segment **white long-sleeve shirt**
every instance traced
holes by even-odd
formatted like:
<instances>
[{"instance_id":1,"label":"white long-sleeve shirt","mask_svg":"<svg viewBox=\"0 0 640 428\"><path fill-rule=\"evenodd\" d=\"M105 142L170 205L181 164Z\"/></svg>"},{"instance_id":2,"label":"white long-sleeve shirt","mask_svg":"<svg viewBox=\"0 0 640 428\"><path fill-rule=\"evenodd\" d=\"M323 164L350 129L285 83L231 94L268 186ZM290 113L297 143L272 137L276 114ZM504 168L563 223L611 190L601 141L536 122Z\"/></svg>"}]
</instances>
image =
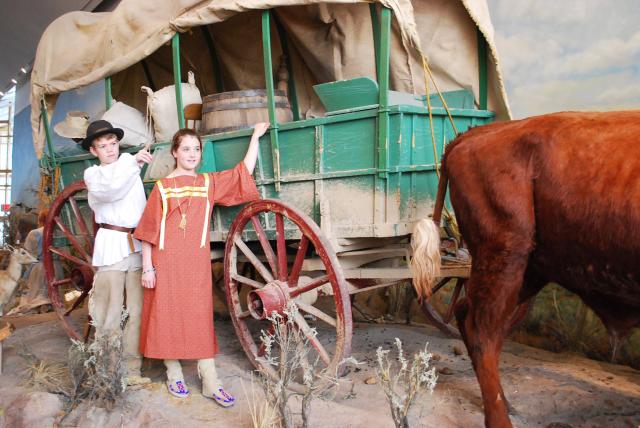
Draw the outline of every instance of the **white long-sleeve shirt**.
<instances>
[{"instance_id":1,"label":"white long-sleeve shirt","mask_svg":"<svg viewBox=\"0 0 640 428\"><path fill-rule=\"evenodd\" d=\"M89 205L94 212L96 223L103 223L128 228L136 228L146 205L146 198L142 181L140 177L140 169L133 155L126 153L122 153L116 162L106 165L97 165L87 168L84 173L84 179L88 189L88 199ZM113 230L100 228L97 233L95 240L92 264L97 267L111 265L124 259L131 253L127 233ZM134 239L134 246L135 252L141 251L141 245L139 241Z\"/></svg>"}]
</instances>

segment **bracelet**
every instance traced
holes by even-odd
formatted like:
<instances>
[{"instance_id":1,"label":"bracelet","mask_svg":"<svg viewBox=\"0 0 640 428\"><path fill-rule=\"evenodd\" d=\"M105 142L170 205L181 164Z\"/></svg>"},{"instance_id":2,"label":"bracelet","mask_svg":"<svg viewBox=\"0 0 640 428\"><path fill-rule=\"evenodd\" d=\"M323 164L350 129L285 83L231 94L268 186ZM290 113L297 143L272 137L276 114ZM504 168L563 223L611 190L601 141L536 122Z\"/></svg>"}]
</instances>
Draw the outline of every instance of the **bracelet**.
<instances>
[{"instance_id":1,"label":"bracelet","mask_svg":"<svg viewBox=\"0 0 640 428\"><path fill-rule=\"evenodd\" d=\"M142 273L142 274L151 273L149 272L154 272L157 270L153 267L147 270L143 270Z\"/></svg>"}]
</instances>

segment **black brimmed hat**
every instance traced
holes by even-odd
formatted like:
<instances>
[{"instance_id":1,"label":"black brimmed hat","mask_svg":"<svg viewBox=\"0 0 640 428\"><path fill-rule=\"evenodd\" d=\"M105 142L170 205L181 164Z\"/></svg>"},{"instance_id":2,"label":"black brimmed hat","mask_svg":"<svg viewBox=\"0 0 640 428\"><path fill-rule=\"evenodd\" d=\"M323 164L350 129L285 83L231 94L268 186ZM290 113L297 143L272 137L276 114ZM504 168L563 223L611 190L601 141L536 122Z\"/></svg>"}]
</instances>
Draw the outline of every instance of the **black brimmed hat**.
<instances>
[{"instance_id":1,"label":"black brimmed hat","mask_svg":"<svg viewBox=\"0 0 640 428\"><path fill-rule=\"evenodd\" d=\"M85 150L89 151L93 140L101 136L106 134L111 133L115 134L118 140L122 139L124 135L124 131L119 128L114 128L111 123L105 120L97 120L91 123L90 123L86 131L86 138L81 141L81 145Z\"/></svg>"}]
</instances>

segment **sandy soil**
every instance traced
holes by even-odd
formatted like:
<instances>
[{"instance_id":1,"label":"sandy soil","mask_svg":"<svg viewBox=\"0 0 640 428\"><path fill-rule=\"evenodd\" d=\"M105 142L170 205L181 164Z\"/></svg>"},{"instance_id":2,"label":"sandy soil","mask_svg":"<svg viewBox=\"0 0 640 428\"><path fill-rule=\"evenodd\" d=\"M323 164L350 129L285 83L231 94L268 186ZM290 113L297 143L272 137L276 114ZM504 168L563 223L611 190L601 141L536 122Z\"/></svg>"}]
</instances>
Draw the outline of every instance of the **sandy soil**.
<instances>
[{"instance_id":1,"label":"sandy soil","mask_svg":"<svg viewBox=\"0 0 640 428\"><path fill-rule=\"evenodd\" d=\"M506 394L518 413L511 418L517 427L640 427L640 372L627 367L597 362L573 354L556 354L509 342L502 355L501 373ZM462 341L446 338L431 327L359 323L354 327L353 356L366 363L348 375L353 379L355 396L345 399L346 389L333 402L314 400L311 417L312 427L393 427L385 398L379 386L366 384L365 380L375 375L373 361L378 345L389 349L395 336L402 340L408 353L413 353L429 342L429 350L440 359L433 364L441 371L435 393L420 396L410 413L411 427L482 427L483 421L480 392L466 352L457 356L454 348L465 350ZM186 401L171 397L165 390L162 366L153 360L145 362L144 371L155 382L143 388L127 390L125 399L111 412L86 406L78 408L62 421L61 426L102 426L106 427L163 426L180 425L184 427L251 427L251 419L248 401L242 389L250 389L250 372L252 368L242 351L229 322L216 322L222 352L216 362L227 386L240 400L234 408L223 409L201 396L194 363L185 363L186 380L193 393ZM58 425L61 406L56 396L27 390L19 385L24 376L25 360L18 355L17 345L23 343L39 358L49 361L65 361L69 342L59 325L49 315L19 320L16 332L4 343L4 373L0 377L0 427L32 426L37 427Z\"/></svg>"}]
</instances>

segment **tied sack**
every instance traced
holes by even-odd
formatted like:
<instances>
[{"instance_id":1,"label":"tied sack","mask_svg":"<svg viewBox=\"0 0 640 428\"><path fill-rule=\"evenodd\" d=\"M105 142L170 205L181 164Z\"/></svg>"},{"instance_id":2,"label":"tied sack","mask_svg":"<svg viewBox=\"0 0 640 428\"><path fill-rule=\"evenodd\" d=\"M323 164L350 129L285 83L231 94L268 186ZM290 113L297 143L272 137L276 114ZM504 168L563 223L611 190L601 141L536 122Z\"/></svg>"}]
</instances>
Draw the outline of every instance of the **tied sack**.
<instances>
[{"instance_id":1,"label":"tied sack","mask_svg":"<svg viewBox=\"0 0 640 428\"><path fill-rule=\"evenodd\" d=\"M156 141L170 141L179 128L176 103L175 86L171 85L154 92L149 88L143 85L140 89L147 93L147 107L148 113L151 117L155 134ZM195 79L193 71L188 71L188 83L181 83L183 103L184 107L190 104L202 104L202 98L199 90L195 84Z\"/></svg>"},{"instance_id":2,"label":"tied sack","mask_svg":"<svg viewBox=\"0 0 640 428\"><path fill-rule=\"evenodd\" d=\"M150 129L143 114L136 109L121 102L115 102L110 109L105 112L102 119L110 122L114 127L123 129L124 135L120 143L121 147L136 147L143 146L147 144L153 144L154 140L153 134Z\"/></svg>"}]
</instances>

